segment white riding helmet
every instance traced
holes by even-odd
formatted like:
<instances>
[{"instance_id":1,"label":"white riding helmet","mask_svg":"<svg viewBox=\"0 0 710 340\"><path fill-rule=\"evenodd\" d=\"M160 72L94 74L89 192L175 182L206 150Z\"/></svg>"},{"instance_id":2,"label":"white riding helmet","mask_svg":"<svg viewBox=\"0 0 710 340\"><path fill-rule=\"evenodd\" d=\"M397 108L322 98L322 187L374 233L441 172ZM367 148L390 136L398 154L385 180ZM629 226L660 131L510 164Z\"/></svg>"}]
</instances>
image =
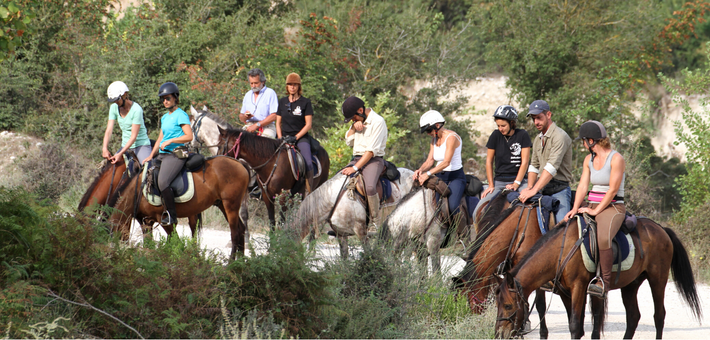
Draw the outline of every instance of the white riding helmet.
<instances>
[{"instance_id":1,"label":"white riding helmet","mask_svg":"<svg viewBox=\"0 0 710 340\"><path fill-rule=\"evenodd\" d=\"M116 81L112 83L108 86L107 92L108 102L112 103L117 101L123 94L129 91L128 87L127 86L124 82L120 81Z\"/></svg>"},{"instance_id":2,"label":"white riding helmet","mask_svg":"<svg viewBox=\"0 0 710 340\"><path fill-rule=\"evenodd\" d=\"M419 121L420 128L420 132L423 133L427 130L435 126L435 124L440 123L443 125L445 121L444 117L437 111L431 110L423 114L420 118L420 123Z\"/></svg>"}]
</instances>

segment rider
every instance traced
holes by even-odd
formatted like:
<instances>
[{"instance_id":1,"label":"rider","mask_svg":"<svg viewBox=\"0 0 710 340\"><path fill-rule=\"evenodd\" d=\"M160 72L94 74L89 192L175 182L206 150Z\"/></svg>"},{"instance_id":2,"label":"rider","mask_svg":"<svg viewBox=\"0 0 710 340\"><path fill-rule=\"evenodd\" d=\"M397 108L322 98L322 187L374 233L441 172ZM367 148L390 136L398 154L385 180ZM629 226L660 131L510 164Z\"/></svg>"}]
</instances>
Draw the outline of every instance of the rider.
<instances>
[{"instance_id":1,"label":"rider","mask_svg":"<svg viewBox=\"0 0 710 340\"><path fill-rule=\"evenodd\" d=\"M526 174L530 160L530 150L532 146L531 140L526 130L516 128L518 113L516 109L509 105L502 105L496 109L493 116L498 129L492 132L487 143L486 173L489 185L487 189L481 193L481 199L474 212L474 217L483 203L491 199L502 190L506 189L514 191L527 188ZM495 161L495 173L493 170Z\"/></svg>"},{"instance_id":2,"label":"rider","mask_svg":"<svg viewBox=\"0 0 710 340\"><path fill-rule=\"evenodd\" d=\"M527 117L532 116L535 126L540 133L533 143L531 163L528 169L528 187L520 192L519 200L523 202L538 193L556 198L560 201L558 212L554 215L557 223L561 222L570 209L571 201L571 189L569 185L572 179L571 169L572 165L572 156L571 139L565 131L557 126L551 119L552 113L547 102L543 100L536 100L531 103Z\"/></svg>"},{"instance_id":3,"label":"rider","mask_svg":"<svg viewBox=\"0 0 710 340\"><path fill-rule=\"evenodd\" d=\"M141 164L150 154L151 150L150 141L145 127L142 108L139 104L132 101L129 97L129 90L126 84L121 81L115 81L109 85L107 92L108 102L113 103L110 105L108 121L103 140L102 157L109 160L112 164L116 163L128 149L133 150ZM111 138L114 125L117 120L122 133L122 141L121 148L113 157L107 148Z\"/></svg>"},{"instance_id":4,"label":"rider","mask_svg":"<svg viewBox=\"0 0 710 340\"><path fill-rule=\"evenodd\" d=\"M602 277L588 287L588 294L604 298L610 287L613 261L612 240L620 228L625 218L626 208L624 202L625 161L622 155L612 149L607 133L603 125L597 121L590 120L584 123L580 128L577 140L581 139L585 148L591 153L584 158L583 169L575 197L574 205L569 213L565 216L566 220L579 213L585 213L595 217L597 224L597 238L599 250L599 264ZM588 194L589 205L581 208L590 183L592 184L592 189Z\"/></svg>"},{"instance_id":5,"label":"rider","mask_svg":"<svg viewBox=\"0 0 710 340\"><path fill-rule=\"evenodd\" d=\"M346 144L353 147L353 160L341 171L344 175L349 176L359 171L362 175L365 187L370 215L371 229L376 230L379 225L379 215L380 203L377 191L377 183L385 165L384 157L388 131L385 120L373 110L365 107L365 103L359 97L351 96L345 100L342 106L345 123L353 121L353 123L346 133Z\"/></svg>"},{"instance_id":6,"label":"rider","mask_svg":"<svg viewBox=\"0 0 710 340\"><path fill-rule=\"evenodd\" d=\"M307 167L306 180L306 192L310 193L313 188L313 168L311 152L309 131L312 127L313 109L310 99L302 96L301 77L295 73L290 73L286 79L286 88L288 96L281 98L278 104L279 109L276 118L276 129L277 137L292 145L296 145L303 156Z\"/></svg>"},{"instance_id":7,"label":"rider","mask_svg":"<svg viewBox=\"0 0 710 340\"><path fill-rule=\"evenodd\" d=\"M158 138L150 155L146 158L146 162L153 158L158 153L157 160L161 160L160 171L158 177L158 185L168 215L162 218L161 224L166 225L171 225L177 223L177 216L175 208L174 193L170 186L175 177L179 174L187 159L181 155L173 153L174 149L193 140L193 135L190 123L189 117L185 111L178 107L179 101L179 90L177 85L172 82L166 82L160 86L159 91L160 100L168 111L161 118L161 129Z\"/></svg>"},{"instance_id":8,"label":"rider","mask_svg":"<svg viewBox=\"0 0 710 340\"><path fill-rule=\"evenodd\" d=\"M276 92L272 89L265 86L266 78L264 72L258 68L254 68L248 72L248 80L252 90L247 92L244 98L239 116L239 120L245 124L245 130L251 133L256 133L262 137L276 138L277 133L275 125L276 115L278 108L278 100Z\"/></svg>"},{"instance_id":9,"label":"rider","mask_svg":"<svg viewBox=\"0 0 710 340\"><path fill-rule=\"evenodd\" d=\"M427 158L420 168L414 172L413 179L418 180L421 185L431 176L435 175L446 183L451 191L449 198L449 217L454 216L458 211L466 184L466 180L461 158L461 153L462 141L459 135L453 131L448 129L444 129L445 119L438 111L430 110L423 114L420 118L420 133L426 132L431 137L430 148ZM438 162L434 167L434 161Z\"/></svg>"}]
</instances>

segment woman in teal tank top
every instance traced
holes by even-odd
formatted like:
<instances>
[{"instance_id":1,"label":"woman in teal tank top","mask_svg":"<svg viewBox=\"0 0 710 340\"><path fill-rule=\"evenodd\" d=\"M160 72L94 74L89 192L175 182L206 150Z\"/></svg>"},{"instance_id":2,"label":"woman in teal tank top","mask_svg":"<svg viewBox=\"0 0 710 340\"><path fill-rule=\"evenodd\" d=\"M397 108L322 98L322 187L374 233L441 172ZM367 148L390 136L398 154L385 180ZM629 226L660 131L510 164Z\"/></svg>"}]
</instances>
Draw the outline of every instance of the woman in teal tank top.
<instances>
[{"instance_id":1,"label":"woman in teal tank top","mask_svg":"<svg viewBox=\"0 0 710 340\"><path fill-rule=\"evenodd\" d=\"M108 102L112 103L109 110L109 115L106 130L103 140L102 157L109 160L113 165L119 160L127 150L132 149L135 153L142 164L146 158L150 155L151 149L150 143L145 126L142 107L129 98L127 85L121 81L114 81L107 89ZM122 138L121 149L113 155L109 152L108 147L113 131L114 126L117 121L122 133Z\"/></svg>"}]
</instances>

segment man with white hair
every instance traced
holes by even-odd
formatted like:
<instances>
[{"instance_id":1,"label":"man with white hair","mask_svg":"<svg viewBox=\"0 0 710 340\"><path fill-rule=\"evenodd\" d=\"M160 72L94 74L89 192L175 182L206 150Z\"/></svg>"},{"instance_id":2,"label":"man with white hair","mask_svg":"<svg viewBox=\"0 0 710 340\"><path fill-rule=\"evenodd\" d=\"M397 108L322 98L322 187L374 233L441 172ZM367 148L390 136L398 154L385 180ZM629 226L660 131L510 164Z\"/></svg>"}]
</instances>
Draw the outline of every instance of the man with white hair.
<instances>
[{"instance_id":1,"label":"man with white hair","mask_svg":"<svg viewBox=\"0 0 710 340\"><path fill-rule=\"evenodd\" d=\"M278 99L275 91L265 86L266 78L264 72L258 68L254 68L248 72L248 78L251 89L244 97L239 117L240 122L245 123L245 130L258 135L271 138L276 138L277 134L275 125L276 117L276 113L278 110Z\"/></svg>"}]
</instances>

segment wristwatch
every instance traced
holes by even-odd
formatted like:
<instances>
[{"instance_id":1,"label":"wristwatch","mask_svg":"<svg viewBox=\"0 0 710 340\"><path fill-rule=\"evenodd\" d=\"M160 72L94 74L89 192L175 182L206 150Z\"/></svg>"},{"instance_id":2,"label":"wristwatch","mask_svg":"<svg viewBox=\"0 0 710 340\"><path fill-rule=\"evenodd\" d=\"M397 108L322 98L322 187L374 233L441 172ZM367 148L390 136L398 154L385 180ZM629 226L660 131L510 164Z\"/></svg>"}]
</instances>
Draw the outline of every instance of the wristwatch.
<instances>
[{"instance_id":1,"label":"wristwatch","mask_svg":"<svg viewBox=\"0 0 710 340\"><path fill-rule=\"evenodd\" d=\"M516 181L513 182L519 186L521 185L521 181L514 180Z\"/></svg>"},{"instance_id":2,"label":"wristwatch","mask_svg":"<svg viewBox=\"0 0 710 340\"><path fill-rule=\"evenodd\" d=\"M429 176L432 176L432 173L429 171L428 171L425 173Z\"/></svg>"},{"instance_id":3,"label":"wristwatch","mask_svg":"<svg viewBox=\"0 0 710 340\"><path fill-rule=\"evenodd\" d=\"M256 123L257 127L261 127L261 123L259 122Z\"/></svg>"},{"instance_id":4,"label":"wristwatch","mask_svg":"<svg viewBox=\"0 0 710 340\"><path fill-rule=\"evenodd\" d=\"M356 166L354 165L352 166L355 171L358 171L360 169Z\"/></svg>"}]
</instances>

